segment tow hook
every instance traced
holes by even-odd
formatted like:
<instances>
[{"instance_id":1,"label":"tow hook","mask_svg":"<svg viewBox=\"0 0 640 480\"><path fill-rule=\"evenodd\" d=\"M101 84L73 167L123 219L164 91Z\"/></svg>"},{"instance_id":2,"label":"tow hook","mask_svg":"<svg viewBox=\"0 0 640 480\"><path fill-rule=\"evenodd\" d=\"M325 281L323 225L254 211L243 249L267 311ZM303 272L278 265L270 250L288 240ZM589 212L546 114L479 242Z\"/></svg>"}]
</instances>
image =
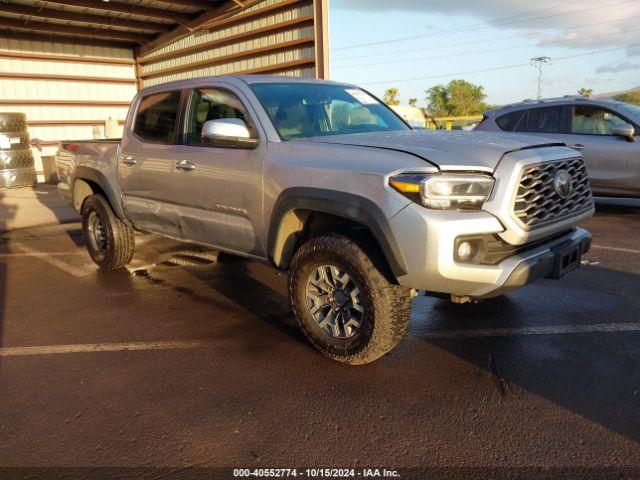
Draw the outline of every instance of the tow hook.
<instances>
[{"instance_id":1,"label":"tow hook","mask_svg":"<svg viewBox=\"0 0 640 480\"><path fill-rule=\"evenodd\" d=\"M466 296L451 294L451 301L454 303L458 304L475 303L479 303L479 300L473 298L465 295Z\"/></svg>"}]
</instances>

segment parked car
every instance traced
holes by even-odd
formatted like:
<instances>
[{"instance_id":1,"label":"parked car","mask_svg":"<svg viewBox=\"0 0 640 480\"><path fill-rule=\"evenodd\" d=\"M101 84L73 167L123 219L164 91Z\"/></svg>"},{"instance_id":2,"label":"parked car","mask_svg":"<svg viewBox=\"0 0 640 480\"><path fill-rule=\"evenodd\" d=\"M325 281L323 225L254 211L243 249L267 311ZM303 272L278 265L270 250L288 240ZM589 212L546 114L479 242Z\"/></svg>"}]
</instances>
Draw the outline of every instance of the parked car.
<instances>
[{"instance_id":1,"label":"parked car","mask_svg":"<svg viewBox=\"0 0 640 480\"><path fill-rule=\"evenodd\" d=\"M591 234L576 226L594 212L584 163L577 151L531 137L479 132L438 133L413 131L398 115L369 93L353 85L269 76L229 76L185 80L144 89L136 95L126 120L122 141L68 141L61 143L57 158L60 192L81 215L87 248L95 263L103 269L118 269L132 260L135 230L210 245L222 251L269 263L288 274L289 301L300 326L313 345L330 358L352 364L370 363L395 347L408 328L412 294L422 289L461 302L497 296L543 277L560 278L580 265L580 256L589 249Z\"/></svg>"},{"instance_id":2,"label":"parked car","mask_svg":"<svg viewBox=\"0 0 640 480\"><path fill-rule=\"evenodd\" d=\"M482 121L474 130L527 133L548 138L565 144L581 152L588 170L589 178L594 194L605 196L640 197L640 143L634 141L640 132L640 107L626 103L604 100L594 100L581 97L562 97L564 98L522 102L486 112Z\"/></svg>"}]
</instances>

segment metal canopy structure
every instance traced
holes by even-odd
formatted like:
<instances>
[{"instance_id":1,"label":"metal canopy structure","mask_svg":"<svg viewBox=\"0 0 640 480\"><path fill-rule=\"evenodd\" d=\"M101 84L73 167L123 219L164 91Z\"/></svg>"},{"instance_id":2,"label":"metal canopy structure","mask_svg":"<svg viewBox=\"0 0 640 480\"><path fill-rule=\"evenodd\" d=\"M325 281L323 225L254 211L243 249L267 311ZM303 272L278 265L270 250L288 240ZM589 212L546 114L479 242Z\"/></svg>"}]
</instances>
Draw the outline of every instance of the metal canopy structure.
<instances>
[{"instance_id":1,"label":"metal canopy structure","mask_svg":"<svg viewBox=\"0 0 640 480\"><path fill-rule=\"evenodd\" d=\"M312 55L298 55L276 66L271 62L245 62L245 68L219 69L221 73L278 73L289 69L314 67L316 77L325 78L328 72L327 44L327 0L0 0L0 39L58 44L85 45L99 47L130 49L133 53L138 88L151 78L174 78L176 74L202 69L208 66L219 65L297 50L308 52L308 48L314 49ZM0 47L0 56L27 59L30 52L21 57L14 51L3 52ZM11 78L10 72L0 73L0 78ZM182 56L189 57L186 62L179 61ZM77 60L86 62L84 54ZM180 41L186 37L192 37L189 41Z\"/></svg>"},{"instance_id":2,"label":"metal canopy structure","mask_svg":"<svg viewBox=\"0 0 640 480\"><path fill-rule=\"evenodd\" d=\"M111 45L134 47L147 44L162 35L182 27L187 29L191 28L202 18L221 16L242 8L251 2L219 0L174 0L170 1L146 0L66 0L46 1L11 0L0 4L0 27L4 30L1 35L31 39L38 38L74 41L104 45L106 40Z\"/></svg>"}]
</instances>

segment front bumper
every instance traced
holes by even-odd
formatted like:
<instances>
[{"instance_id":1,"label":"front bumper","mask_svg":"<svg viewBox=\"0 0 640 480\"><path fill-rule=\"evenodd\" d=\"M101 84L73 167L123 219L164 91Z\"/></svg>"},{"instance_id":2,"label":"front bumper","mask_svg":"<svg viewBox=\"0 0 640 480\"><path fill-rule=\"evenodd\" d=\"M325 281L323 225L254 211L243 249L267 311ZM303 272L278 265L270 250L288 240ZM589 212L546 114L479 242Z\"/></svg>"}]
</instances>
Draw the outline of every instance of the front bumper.
<instances>
[{"instance_id":1,"label":"front bumper","mask_svg":"<svg viewBox=\"0 0 640 480\"><path fill-rule=\"evenodd\" d=\"M516 262L515 266L503 284L498 288L477 298L488 298L500 295L516 289L542 278L561 278L564 274L561 263L562 256L560 252L574 248L579 253L578 257L588 252L591 245L591 236L585 229L576 229L570 233L521 256L510 257L504 262L520 257Z\"/></svg>"},{"instance_id":2,"label":"front bumper","mask_svg":"<svg viewBox=\"0 0 640 480\"><path fill-rule=\"evenodd\" d=\"M390 223L407 266L407 273L398 278L399 283L411 288L474 298L487 298L503 294L539 279L552 276L557 268L559 251L563 251L571 245L577 245L578 252L585 253L589 249L591 236L586 230L577 228L525 251L506 258L495 265L485 265L456 262L454 258L455 239L460 236L492 234L500 234L505 229L494 215L484 211L470 212L457 212L430 210L417 205L409 205L391 219Z\"/></svg>"}]
</instances>

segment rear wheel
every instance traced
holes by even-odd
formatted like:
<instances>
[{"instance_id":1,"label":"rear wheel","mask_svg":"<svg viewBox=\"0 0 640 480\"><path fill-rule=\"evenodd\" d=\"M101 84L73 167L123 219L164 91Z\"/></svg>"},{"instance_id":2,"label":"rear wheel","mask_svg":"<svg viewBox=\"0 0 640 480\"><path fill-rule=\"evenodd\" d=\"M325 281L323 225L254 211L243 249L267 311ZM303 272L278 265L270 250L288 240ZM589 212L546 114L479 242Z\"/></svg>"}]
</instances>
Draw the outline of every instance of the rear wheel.
<instances>
[{"instance_id":1,"label":"rear wheel","mask_svg":"<svg viewBox=\"0 0 640 480\"><path fill-rule=\"evenodd\" d=\"M130 263L133 256L135 240L133 229L118 219L105 198L100 195L91 195L85 199L82 208L82 221L85 240L90 255L95 263L102 269L111 270L121 268Z\"/></svg>"},{"instance_id":2,"label":"rear wheel","mask_svg":"<svg viewBox=\"0 0 640 480\"><path fill-rule=\"evenodd\" d=\"M372 249L361 246L349 238L339 235L327 235L310 239L297 251L292 262L289 275L289 292L291 305L299 325L313 346L330 358L349 364L365 364L375 360L392 350L401 340L408 328L411 304L409 290L392 282L385 273L384 260Z\"/></svg>"}]
</instances>

